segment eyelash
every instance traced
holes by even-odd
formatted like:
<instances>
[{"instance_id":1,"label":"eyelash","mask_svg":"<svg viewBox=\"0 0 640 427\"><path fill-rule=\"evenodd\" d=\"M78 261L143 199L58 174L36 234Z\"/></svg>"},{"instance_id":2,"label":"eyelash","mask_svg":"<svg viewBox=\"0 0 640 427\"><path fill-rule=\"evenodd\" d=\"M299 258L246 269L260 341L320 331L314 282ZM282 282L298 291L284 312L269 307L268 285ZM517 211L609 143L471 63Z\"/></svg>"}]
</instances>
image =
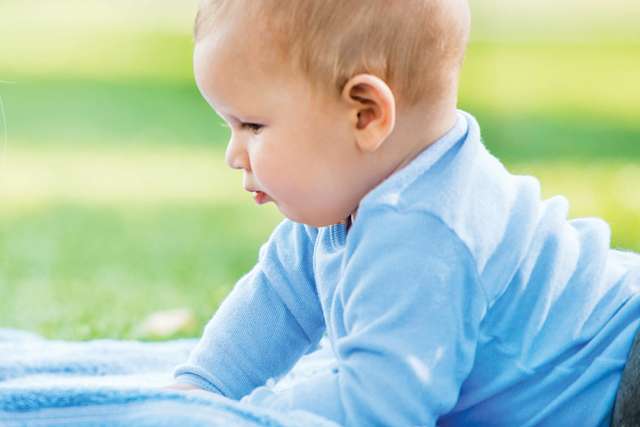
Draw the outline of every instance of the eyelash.
<instances>
[{"instance_id":1,"label":"eyelash","mask_svg":"<svg viewBox=\"0 0 640 427\"><path fill-rule=\"evenodd\" d=\"M251 130L252 132L257 134L263 127L263 125L261 125L253 123L241 123L241 128Z\"/></svg>"},{"instance_id":2,"label":"eyelash","mask_svg":"<svg viewBox=\"0 0 640 427\"><path fill-rule=\"evenodd\" d=\"M240 126L241 129L247 129L247 128L256 134L265 126L253 123L241 123ZM227 129L231 129L232 128L225 123L221 123L221 126Z\"/></svg>"}]
</instances>

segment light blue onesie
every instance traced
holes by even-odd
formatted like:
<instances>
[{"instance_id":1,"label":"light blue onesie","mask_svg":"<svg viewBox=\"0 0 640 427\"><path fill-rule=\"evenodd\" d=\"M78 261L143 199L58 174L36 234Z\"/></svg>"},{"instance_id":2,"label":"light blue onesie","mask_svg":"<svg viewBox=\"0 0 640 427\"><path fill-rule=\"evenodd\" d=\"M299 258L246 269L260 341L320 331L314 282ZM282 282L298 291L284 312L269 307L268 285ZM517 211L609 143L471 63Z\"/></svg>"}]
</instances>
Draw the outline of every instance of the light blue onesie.
<instances>
[{"instance_id":1,"label":"light blue onesie","mask_svg":"<svg viewBox=\"0 0 640 427\"><path fill-rule=\"evenodd\" d=\"M272 377L282 375L327 332L338 369L311 377L280 393L253 393L250 402L275 408L308 410L347 425L426 426L608 426L615 394L633 337L640 324L640 256L610 249L610 228L600 219L567 220L568 202L560 196L542 202L537 179L512 175L483 146L477 121L461 111L455 128L374 189L361 201L356 220L347 234L344 224L315 228L284 220L261 249L258 264L241 279L209 324L187 363L177 368L176 378L238 400Z\"/></svg>"}]
</instances>

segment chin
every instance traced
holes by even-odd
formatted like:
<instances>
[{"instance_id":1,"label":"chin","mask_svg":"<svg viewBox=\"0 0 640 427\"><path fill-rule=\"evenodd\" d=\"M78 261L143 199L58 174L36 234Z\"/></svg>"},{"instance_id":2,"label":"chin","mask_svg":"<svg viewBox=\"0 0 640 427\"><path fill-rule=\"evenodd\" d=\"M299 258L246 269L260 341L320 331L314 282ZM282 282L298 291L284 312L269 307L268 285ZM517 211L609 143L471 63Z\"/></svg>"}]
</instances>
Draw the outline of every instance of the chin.
<instances>
[{"instance_id":1,"label":"chin","mask_svg":"<svg viewBox=\"0 0 640 427\"><path fill-rule=\"evenodd\" d=\"M294 222L318 228L332 225L337 224L341 222L345 219L340 217L328 215L306 215L302 213L297 213L291 212L278 206L281 213L290 220Z\"/></svg>"}]
</instances>

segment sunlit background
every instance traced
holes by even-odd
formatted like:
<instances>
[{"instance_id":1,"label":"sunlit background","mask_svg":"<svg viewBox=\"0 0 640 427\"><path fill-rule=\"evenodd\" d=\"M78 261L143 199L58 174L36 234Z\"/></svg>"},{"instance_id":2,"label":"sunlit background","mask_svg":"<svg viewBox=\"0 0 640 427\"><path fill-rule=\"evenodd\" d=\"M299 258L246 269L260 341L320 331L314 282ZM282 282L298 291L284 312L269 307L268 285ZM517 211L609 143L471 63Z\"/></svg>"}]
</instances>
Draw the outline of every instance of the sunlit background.
<instances>
[{"instance_id":1,"label":"sunlit background","mask_svg":"<svg viewBox=\"0 0 640 427\"><path fill-rule=\"evenodd\" d=\"M281 218L274 206L257 207L241 187L241 174L227 169L222 159L227 132L201 99L193 83L191 65L191 29L196 1L0 0L0 138L4 140L0 154L0 326L29 329L54 338L83 339L98 337L135 338L161 338L196 335L238 278L255 263L258 248ZM617 0L474 1L474 33L463 75L460 106L478 117L487 146L515 172L536 175L542 180L545 197L563 193L571 200L571 216L602 216L612 225L614 246L640 250L640 2ZM149 326L150 315L176 309L167 328Z\"/></svg>"}]
</instances>

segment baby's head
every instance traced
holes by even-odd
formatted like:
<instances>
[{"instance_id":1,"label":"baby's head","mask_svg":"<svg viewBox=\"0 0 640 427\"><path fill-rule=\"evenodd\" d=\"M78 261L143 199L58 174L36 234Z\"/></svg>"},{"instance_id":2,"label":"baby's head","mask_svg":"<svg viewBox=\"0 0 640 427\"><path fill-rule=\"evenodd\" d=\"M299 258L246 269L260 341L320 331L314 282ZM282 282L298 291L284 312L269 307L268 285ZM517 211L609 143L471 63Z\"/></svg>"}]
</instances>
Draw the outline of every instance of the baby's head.
<instances>
[{"instance_id":1,"label":"baby's head","mask_svg":"<svg viewBox=\"0 0 640 427\"><path fill-rule=\"evenodd\" d=\"M360 200L383 179L403 165L451 126L455 116L458 77L468 37L469 15L466 0L205 0L201 5L196 22L194 64L196 80L204 97L230 126L232 134L227 150L227 161L232 167L244 170L244 187L257 193L256 201L273 200L285 216L295 221L317 226L339 223L356 210Z\"/></svg>"}]
</instances>

